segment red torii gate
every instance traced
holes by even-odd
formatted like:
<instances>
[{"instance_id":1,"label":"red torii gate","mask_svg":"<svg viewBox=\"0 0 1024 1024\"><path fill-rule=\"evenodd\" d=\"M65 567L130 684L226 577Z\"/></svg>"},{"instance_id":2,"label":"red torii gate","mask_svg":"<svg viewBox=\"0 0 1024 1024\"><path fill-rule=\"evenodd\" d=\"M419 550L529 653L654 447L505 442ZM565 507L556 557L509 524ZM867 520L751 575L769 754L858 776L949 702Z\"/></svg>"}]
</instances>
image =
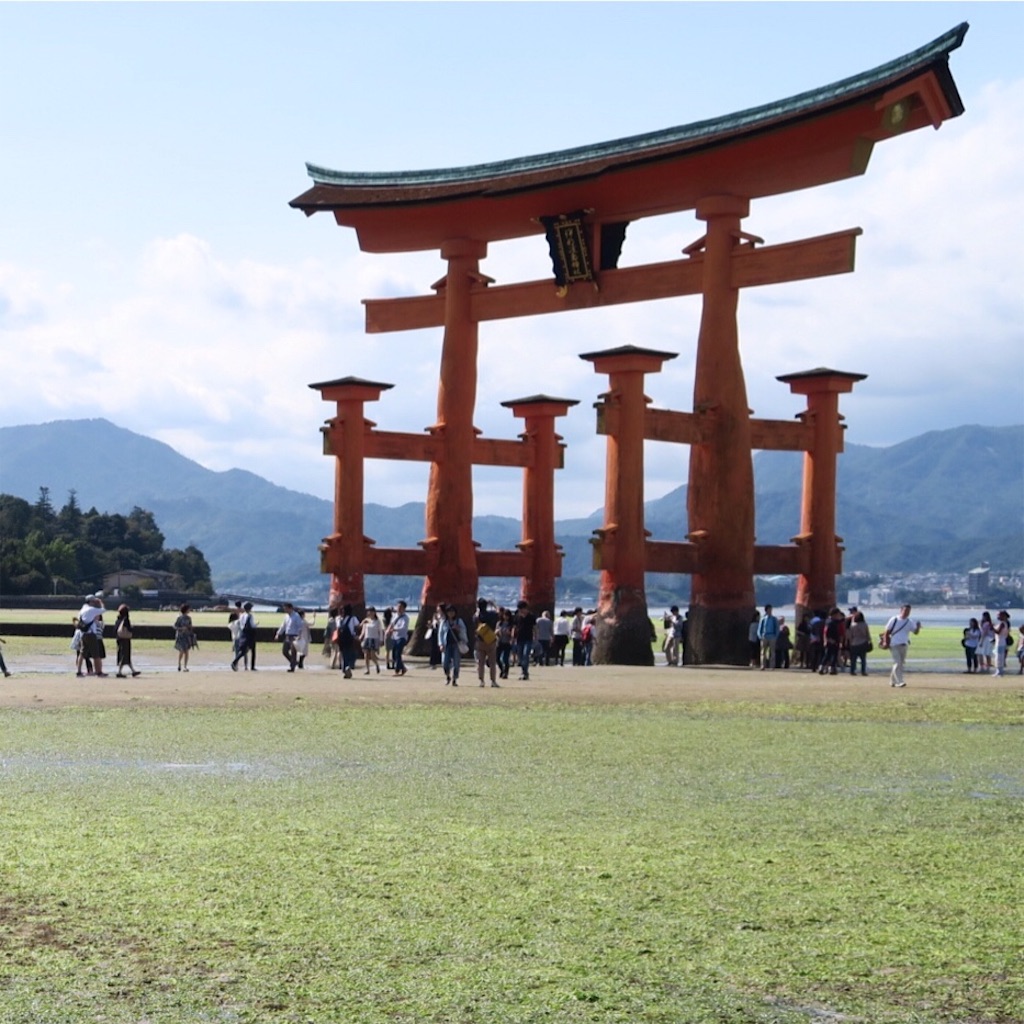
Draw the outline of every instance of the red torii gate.
<instances>
[{"instance_id":1,"label":"red torii gate","mask_svg":"<svg viewBox=\"0 0 1024 1024\"><path fill-rule=\"evenodd\" d=\"M742 649L736 625L748 619L753 606L754 515L751 449L756 447L738 346L737 310L740 288L853 271L856 229L757 249L762 240L741 229L753 199L812 187L865 173L875 143L960 115L963 107L948 68L948 54L962 44L966 23L926 46L879 68L781 102L718 119L589 147L474 167L422 172L348 173L307 166L315 185L290 204L308 214L329 210L339 225L355 228L362 249L373 253L437 249L449 267L434 295L365 301L367 329L370 333L444 327L438 406L427 507L427 539L437 537L436 570L428 575L422 603L449 600L462 606L476 587L478 572L471 533L473 428L479 323L490 320L697 294L704 300L697 350L694 410L706 427L692 443L688 515L691 539L703 552L693 579L694 642L699 659L735 661ZM707 231L676 260L619 270L618 259L628 223L635 219L693 209ZM549 279L498 286L479 269L490 243L546 233L555 266L556 288ZM617 550L601 609L608 652L629 661L634 643L617 644L610 639L647 615L644 594L619 584L643 568ZM823 566L828 563L828 525L820 520L801 524ZM805 496L804 513L813 518L821 508L821 486L812 486L814 501ZM643 416L641 395L630 400L629 421ZM813 600L809 581L801 599Z\"/></svg>"}]
</instances>

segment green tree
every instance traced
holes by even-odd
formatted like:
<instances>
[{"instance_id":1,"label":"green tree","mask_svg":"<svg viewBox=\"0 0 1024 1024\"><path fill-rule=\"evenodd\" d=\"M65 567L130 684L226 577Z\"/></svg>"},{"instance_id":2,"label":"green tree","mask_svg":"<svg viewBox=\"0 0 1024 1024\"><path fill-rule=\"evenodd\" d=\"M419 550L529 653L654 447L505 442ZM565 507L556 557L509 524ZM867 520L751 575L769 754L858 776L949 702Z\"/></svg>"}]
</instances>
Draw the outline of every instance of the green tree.
<instances>
[{"instance_id":1,"label":"green tree","mask_svg":"<svg viewBox=\"0 0 1024 1024\"><path fill-rule=\"evenodd\" d=\"M52 522L55 518L55 512L50 497L49 488L45 486L40 486L39 493L35 506L36 514L45 522Z\"/></svg>"},{"instance_id":2,"label":"green tree","mask_svg":"<svg viewBox=\"0 0 1024 1024\"><path fill-rule=\"evenodd\" d=\"M165 570L175 573L181 577L187 589L199 589L201 584L210 584L211 572L208 563L200 550L192 544L183 551L174 548L166 552L167 560Z\"/></svg>"},{"instance_id":3,"label":"green tree","mask_svg":"<svg viewBox=\"0 0 1024 1024\"><path fill-rule=\"evenodd\" d=\"M82 528L83 513L78 503L76 489L69 489L67 501L57 516L58 527L62 536L68 539L78 538Z\"/></svg>"},{"instance_id":4,"label":"green tree","mask_svg":"<svg viewBox=\"0 0 1024 1024\"><path fill-rule=\"evenodd\" d=\"M154 514L135 505L127 518L124 540L124 546L139 555L146 555L162 551L165 539L162 533L157 526Z\"/></svg>"},{"instance_id":5,"label":"green tree","mask_svg":"<svg viewBox=\"0 0 1024 1024\"><path fill-rule=\"evenodd\" d=\"M201 551L192 544L184 550L163 550L164 538L152 513L137 506L128 515L99 513L94 507L83 513L72 490L59 514L54 515L47 488L43 488L35 505L14 496L0 494L0 586L6 594L49 593L59 585L85 590L98 589L106 575L122 569L165 570L180 576L183 586L212 594L211 571Z\"/></svg>"}]
</instances>

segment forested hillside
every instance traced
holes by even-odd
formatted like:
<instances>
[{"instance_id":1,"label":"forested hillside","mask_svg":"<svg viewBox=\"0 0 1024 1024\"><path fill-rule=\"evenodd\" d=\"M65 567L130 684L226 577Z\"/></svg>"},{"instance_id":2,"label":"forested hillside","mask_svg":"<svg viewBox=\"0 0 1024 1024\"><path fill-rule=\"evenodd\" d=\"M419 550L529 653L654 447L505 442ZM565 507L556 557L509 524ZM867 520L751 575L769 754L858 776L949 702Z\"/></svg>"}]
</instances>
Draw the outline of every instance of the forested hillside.
<instances>
[{"instance_id":1,"label":"forested hillside","mask_svg":"<svg viewBox=\"0 0 1024 1024\"><path fill-rule=\"evenodd\" d=\"M328 501L277 486L244 470L211 472L162 443L97 419L0 428L0 490L34 503L42 485L61 498L74 489L80 503L130 517L134 508L148 508L166 533L168 545L184 550L201 549L210 563L217 588L281 587L319 577L318 544L330 530L334 512ZM964 573L984 560L1005 571L1024 568L1024 427L960 426L919 436L885 449L849 444L839 460L837 530L845 545L844 570L901 574L928 571ZM794 452L761 451L754 454L757 543L785 543L798 532L803 456ZM424 536L424 505L421 501L394 508L368 502L365 508L366 530L382 546L414 547ZM564 577L592 577L590 536L601 523L600 509L588 518L556 522L556 536L565 553ZM656 539L682 539L686 531L686 487L646 501L646 525ZM487 516L474 519L474 537L483 547L513 549L522 536L518 517ZM87 473L76 453L85 446L108 456L89 463Z\"/></svg>"},{"instance_id":2,"label":"forested hillside","mask_svg":"<svg viewBox=\"0 0 1024 1024\"><path fill-rule=\"evenodd\" d=\"M201 551L192 545L184 550L164 548L164 537L151 513L136 506L126 515L102 513L93 508L83 512L72 489L62 509L55 510L47 488L42 487L34 504L9 494L0 494L0 592L9 595L94 592L101 589L105 575L128 569L172 574L177 589L212 594L211 571Z\"/></svg>"}]
</instances>

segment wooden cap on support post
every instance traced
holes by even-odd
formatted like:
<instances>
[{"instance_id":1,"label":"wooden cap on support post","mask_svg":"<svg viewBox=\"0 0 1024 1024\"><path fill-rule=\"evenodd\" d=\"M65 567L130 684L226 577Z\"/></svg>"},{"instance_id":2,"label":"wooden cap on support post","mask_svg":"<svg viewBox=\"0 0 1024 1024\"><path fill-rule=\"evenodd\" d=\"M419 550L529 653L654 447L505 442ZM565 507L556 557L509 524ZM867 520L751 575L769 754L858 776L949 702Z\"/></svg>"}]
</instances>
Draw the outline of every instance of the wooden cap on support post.
<instances>
[{"instance_id":1,"label":"wooden cap on support post","mask_svg":"<svg viewBox=\"0 0 1024 1024\"><path fill-rule=\"evenodd\" d=\"M320 391L322 398L327 401L361 400L366 402L379 400L382 393L393 388L392 384L372 381L352 376L349 376L335 380L308 384L309 388Z\"/></svg>"},{"instance_id":2,"label":"wooden cap on support post","mask_svg":"<svg viewBox=\"0 0 1024 1024\"><path fill-rule=\"evenodd\" d=\"M825 392L840 393L851 392L855 384L867 378L867 374L859 374L822 367L809 370L777 376L777 380L790 386L792 393L806 395Z\"/></svg>"}]
</instances>

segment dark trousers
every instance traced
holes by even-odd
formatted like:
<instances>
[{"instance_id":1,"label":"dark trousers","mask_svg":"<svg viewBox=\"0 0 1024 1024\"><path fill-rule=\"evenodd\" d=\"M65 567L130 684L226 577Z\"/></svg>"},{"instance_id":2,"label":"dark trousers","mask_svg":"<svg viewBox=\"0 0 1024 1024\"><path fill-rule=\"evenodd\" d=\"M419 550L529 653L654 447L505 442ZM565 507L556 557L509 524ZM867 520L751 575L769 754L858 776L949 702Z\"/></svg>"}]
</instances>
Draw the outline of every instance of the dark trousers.
<instances>
[{"instance_id":1,"label":"dark trousers","mask_svg":"<svg viewBox=\"0 0 1024 1024\"><path fill-rule=\"evenodd\" d=\"M403 637L394 639L394 645L392 655L392 661L393 667L396 672L400 672L405 671L405 665L403 659L403 651L408 639L407 637Z\"/></svg>"},{"instance_id":2,"label":"dark trousers","mask_svg":"<svg viewBox=\"0 0 1024 1024\"><path fill-rule=\"evenodd\" d=\"M569 641L569 637L564 635L556 635L553 640L554 646L554 663L560 666L564 666L565 660L565 652Z\"/></svg>"},{"instance_id":3,"label":"dark trousers","mask_svg":"<svg viewBox=\"0 0 1024 1024\"><path fill-rule=\"evenodd\" d=\"M517 642L518 663L522 674L522 678L528 679L530 662L533 646L533 639Z\"/></svg>"},{"instance_id":4,"label":"dark trousers","mask_svg":"<svg viewBox=\"0 0 1024 1024\"><path fill-rule=\"evenodd\" d=\"M497 645L496 661L500 676L507 679L510 670L511 656L511 644L499 644Z\"/></svg>"},{"instance_id":5,"label":"dark trousers","mask_svg":"<svg viewBox=\"0 0 1024 1024\"><path fill-rule=\"evenodd\" d=\"M297 661L297 652L295 644L296 637L292 636L287 636L283 638L282 647L282 654L288 662L291 670L295 668Z\"/></svg>"},{"instance_id":6,"label":"dark trousers","mask_svg":"<svg viewBox=\"0 0 1024 1024\"><path fill-rule=\"evenodd\" d=\"M819 673L836 673L838 670L838 665L839 647L838 643L828 643L825 646L821 663L818 669Z\"/></svg>"}]
</instances>

